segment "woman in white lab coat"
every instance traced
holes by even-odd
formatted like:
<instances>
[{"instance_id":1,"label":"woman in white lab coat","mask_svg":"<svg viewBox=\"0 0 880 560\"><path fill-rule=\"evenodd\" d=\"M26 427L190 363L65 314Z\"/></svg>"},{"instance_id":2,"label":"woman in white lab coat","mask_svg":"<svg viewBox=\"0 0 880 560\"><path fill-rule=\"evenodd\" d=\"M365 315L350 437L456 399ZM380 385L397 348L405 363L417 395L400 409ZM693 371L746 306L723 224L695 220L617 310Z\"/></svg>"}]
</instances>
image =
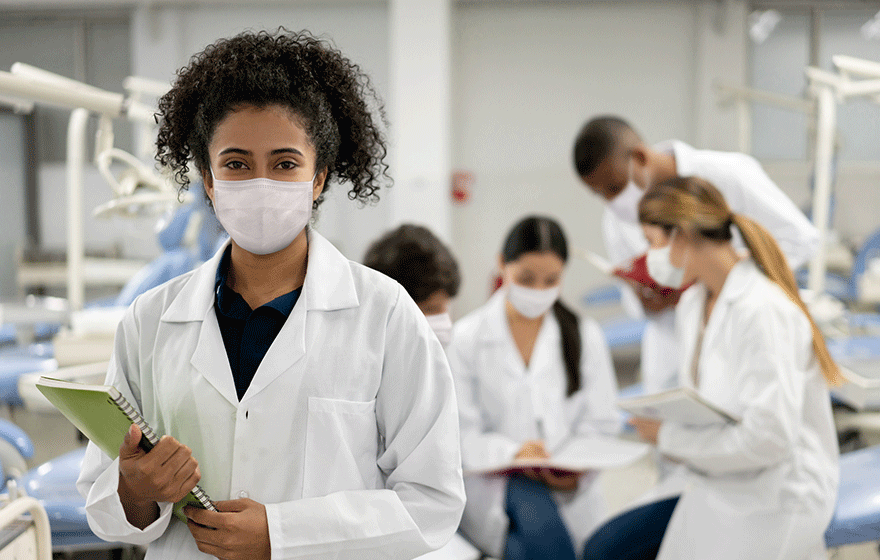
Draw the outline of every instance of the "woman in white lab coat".
<instances>
[{"instance_id":1,"label":"woman in white lab coat","mask_svg":"<svg viewBox=\"0 0 880 560\"><path fill-rule=\"evenodd\" d=\"M166 435L148 454L138 448L139 433L133 428L114 461L90 444L78 485L85 496L89 526L105 540L149 545L147 558L189 559L213 556L223 559L314 558L411 558L442 546L456 530L464 503L454 390L444 351L414 302L396 282L348 260L306 224L331 180L350 181L350 198L372 199L384 173L384 142L368 111L368 81L341 53L309 34L281 31L249 33L215 43L193 58L160 104L159 159L186 189L188 165L194 161L217 216L232 239L210 262L135 299L119 326L107 380L135 404L154 429ZM186 507L187 525L171 518L171 506L198 482L215 502L218 513Z\"/></svg>"},{"instance_id":2,"label":"woman in white lab coat","mask_svg":"<svg viewBox=\"0 0 880 560\"><path fill-rule=\"evenodd\" d=\"M483 306L456 323L448 352L458 395L462 443L462 459L465 470L489 464L499 464L517 457L547 456L571 435L597 432L613 434L619 429L619 416L614 407L616 384L608 348L598 324L591 320L580 320L557 299L568 254L566 240L560 226L549 218L529 217L516 224L506 239L500 258L504 286ZM592 475L559 477L543 471L508 478L468 476L465 481L468 498L461 530L487 554L512 560L531 557L537 547L546 558L574 558L583 541L604 514L604 501ZM543 512L524 520L518 513L523 508Z\"/></svg>"},{"instance_id":3,"label":"woman in white lab coat","mask_svg":"<svg viewBox=\"0 0 880 560\"><path fill-rule=\"evenodd\" d=\"M736 424L696 427L638 419L633 422L644 439L656 443L659 452L681 462L684 490L672 514L657 557L663 560L732 559L818 560L827 558L823 536L834 509L838 482L838 451L827 384L838 382L840 374L828 352L822 336L800 298L795 280L778 245L766 230L749 219L731 212L721 193L705 180L691 177L668 180L648 190L639 205L639 218L651 246L648 257L649 271L658 282L674 288L696 282L680 299L676 320L682 363L681 384L695 388L707 399L742 419ZM733 226L740 231L751 255L743 259L731 244Z\"/></svg>"}]
</instances>

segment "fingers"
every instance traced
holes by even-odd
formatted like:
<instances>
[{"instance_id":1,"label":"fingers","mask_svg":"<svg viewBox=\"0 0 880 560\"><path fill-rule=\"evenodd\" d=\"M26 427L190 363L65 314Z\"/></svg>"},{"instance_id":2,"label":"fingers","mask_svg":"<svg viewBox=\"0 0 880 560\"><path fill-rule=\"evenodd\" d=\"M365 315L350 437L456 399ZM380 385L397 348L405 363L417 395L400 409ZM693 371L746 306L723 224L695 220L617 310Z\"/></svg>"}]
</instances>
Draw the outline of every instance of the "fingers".
<instances>
[{"instance_id":1,"label":"fingers","mask_svg":"<svg viewBox=\"0 0 880 560\"><path fill-rule=\"evenodd\" d=\"M518 458L549 458L549 455L544 445L544 442L539 440L530 440L525 442L516 456Z\"/></svg>"},{"instance_id":2,"label":"fingers","mask_svg":"<svg viewBox=\"0 0 880 560\"><path fill-rule=\"evenodd\" d=\"M224 560L268 560L271 554L265 506L250 499L240 499L216 502L217 512L203 510L189 506L183 509L188 518L188 527L194 538L200 551Z\"/></svg>"},{"instance_id":3,"label":"fingers","mask_svg":"<svg viewBox=\"0 0 880 560\"><path fill-rule=\"evenodd\" d=\"M165 435L154 448L147 453L140 452L135 455L131 446L131 441L123 444L130 453L126 456L120 455L120 475L126 479L127 485L137 499L147 499L159 502L177 502L193 489L200 479L198 464L189 448L171 437ZM134 438L134 432L130 431L128 437Z\"/></svg>"}]
</instances>

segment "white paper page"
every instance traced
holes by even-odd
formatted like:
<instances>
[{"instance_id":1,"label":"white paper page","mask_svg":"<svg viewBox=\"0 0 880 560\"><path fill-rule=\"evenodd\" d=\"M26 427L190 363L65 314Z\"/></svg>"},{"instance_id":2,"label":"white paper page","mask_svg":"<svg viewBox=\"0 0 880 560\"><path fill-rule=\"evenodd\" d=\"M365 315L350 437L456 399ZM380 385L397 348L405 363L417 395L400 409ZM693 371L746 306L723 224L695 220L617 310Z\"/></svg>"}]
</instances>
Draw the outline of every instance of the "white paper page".
<instances>
[{"instance_id":1,"label":"white paper page","mask_svg":"<svg viewBox=\"0 0 880 560\"><path fill-rule=\"evenodd\" d=\"M735 416L715 408L689 389L680 388L655 394L618 401L618 406L636 416L680 423L684 425L699 426L738 421Z\"/></svg>"},{"instance_id":2,"label":"white paper page","mask_svg":"<svg viewBox=\"0 0 880 560\"><path fill-rule=\"evenodd\" d=\"M568 442L551 460L552 464L561 466L570 465L573 469L584 470L597 470L622 467L631 464L646 455L651 448L648 444L611 438L601 438L593 436L576 438Z\"/></svg>"},{"instance_id":3,"label":"white paper page","mask_svg":"<svg viewBox=\"0 0 880 560\"><path fill-rule=\"evenodd\" d=\"M495 473L513 468L552 468L577 472L623 467L637 461L648 453L651 448L648 444L607 437L590 436L573 438L562 444L561 449L552 453L550 461L537 459L517 460L505 464L489 465L480 468L466 469L464 474L480 474Z\"/></svg>"}]
</instances>

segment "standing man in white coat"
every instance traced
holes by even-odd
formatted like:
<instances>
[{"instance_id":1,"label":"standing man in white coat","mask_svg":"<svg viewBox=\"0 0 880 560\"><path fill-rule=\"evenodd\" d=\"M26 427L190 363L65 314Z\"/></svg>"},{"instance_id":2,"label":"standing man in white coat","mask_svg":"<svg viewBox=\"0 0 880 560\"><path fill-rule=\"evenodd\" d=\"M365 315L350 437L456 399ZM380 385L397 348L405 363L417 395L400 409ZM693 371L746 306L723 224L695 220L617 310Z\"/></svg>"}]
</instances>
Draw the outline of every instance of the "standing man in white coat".
<instances>
[{"instance_id":1,"label":"standing man in white coat","mask_svg":"<svg viewBox=\"0 0 880 560\"><path fill-rule=\"evenodd\" d=\"M385 173L385 142L371 115L368 79L338 51L309 33L247 33L212 44L180 71L171 91L160 100L159 160L186 189L188 165L195 164L218 218L232 240L202 266L138 297L120 322L107 380L135 405L156 431L167 435L148 453L138 448L138 429L133 427L114 461L90 443L78 482L91 530L106 540L148 545L147 558L167 560L216 557L222 560L412 558L444 545L456 530L464 504L454 387L444 351L418 307L398 283L347 259L307 225L330 181L348 181L350 199L373 200ZM198 482L215 502L218 512L185 507L186 525L172 517L172 506Z\"/></svg>"},{"instance_id":2,"label":"standing man in white coat","mask_svg":"<svg viewBox=\"0 0 880 560\"><path fill-rule=\"evenodd\" d=\"M792 269L805 265L819 246L818 231L770 178L754 158L745 154L695 149L681 141L673 140L653 146L647 145L630 124L615 115L592 118L581 130L574 144L574 163L578 175L589 189L604 199L606 206L602 221L602 234L608 258L617 265L645 253L648 247L637 219L638 202L646 189L667 179L685 176L699 176L709 181L719 189L734 211L750 218L767 228L778 242ZM638 286L632 286L624 292L624 306L630 315L648 317L642 343L642 378L644 390L650 393L677 385L679 357L667 349L674 347L674 297L666 298L651 290ZM742 248L741 240L736 238L735 246Z\"/></svg>"}]
</instances>

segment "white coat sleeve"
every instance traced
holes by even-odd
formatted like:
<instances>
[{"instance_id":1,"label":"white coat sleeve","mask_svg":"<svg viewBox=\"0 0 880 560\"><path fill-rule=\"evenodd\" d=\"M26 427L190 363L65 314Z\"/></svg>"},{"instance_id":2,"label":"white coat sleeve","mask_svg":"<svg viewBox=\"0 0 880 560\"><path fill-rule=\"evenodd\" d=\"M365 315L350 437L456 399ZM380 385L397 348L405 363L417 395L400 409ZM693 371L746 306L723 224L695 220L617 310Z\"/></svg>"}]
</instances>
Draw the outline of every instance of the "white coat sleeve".
<instances>
[{"instance_id":1,"label":"white coat sleeve","mask_svg":"<svg viewBox=\"0 0 880 560\"><path fill-rule=\"evenodd\" d=\"M631 231L625 231L626 225L609 210L605 208L602 218L602 236L608 258L614 266L631 260L647 250L647 241L643 239L638 240ZM621 287L621 304L626 314L632 318L639 319L647 317L640 300L628 283L614 276L614 281ZM642 241L645 246L639 245L638 241Z\"/></svg>"},{"instance_id":2,"label":"white coat sleeve","mask_svg":"<svg viewBox=\"0 0 880 560\"><path fill-rule=\"evenodd\" d=\"M371 558L412 558L443 546L456 531L464 508L464 487L462 478L456 401L449 367L442 347L413 301L400 289L395 307L388 320L382 379L376 398L376 421L383 442L376 462L386 478L385 489L340 491L326 496L266 505L273 559L292 558L332 558L336 560Z\"/></svg>"},{"instance_id":3,"label":"white coat sleeve","mask_svg":"<svg viewBox=\"0 0 880 560\"><path fill-rule=\"evenodd\" d=\"M461 434L461 450L464 469L477 469L492 465L502 464L513 459L523 443L516 441L499 432L491 431L485 419L480 402L480 373L476 365L476 357L473 345L473 333L469 327L463 329L460 321L455 327L452 341L447 352L454 379L459 409L459 419Z\"/></svg>"},{"instance_id":4,"label":"white coat sleeve","mask_svg":"<svg viewBox=\"0 0 880 560\"><path fill-rule=\"evenodd\" d=\"M582 386L579 392L572 396L578 403L572 420L577 423L572 427L575 434L588 434L597 433L607 435L617 435L621 428L622 418L615 404L618 392L616 377L610 352L603 333L598 323L590 319L581 319L580 326L582 337L582 349L581 370Z\"/></svg>"},{"instance_id":5,"label":"white coat sleeve","mask_svg":"<svg viewBox=\"0 0 880 560\"><path fill-rule=\"evenodd\" d=\"M804 316L799 316L770 307L748 321L749 329L737 345L741 360L736 364L740 403L743 407L740 423L699 428L667 422L661 426L658 439L658 449L668 456L682 460L697 470L716 475L756 470L778 464L790 454L797 440L804 398L806 379L802 364L804 352L811 352L811 332ZM733 341L721 341L728 345Z\"/></svg>"},{"instance_id":6,"label":"white coat sleeve","mask_svg":"<svg viewBox=\"0 0 880 560\"><path fill-rule=\"evenodd\" d=\"M812 258L820 243L818 231L803 213L767 174L758 161L750 156L743 156L742 164L731 179L732 185L724 189L722 182L719 186L732 209L756 221L768 230L777 242L793 270L800 268Z\"/></svg>"},{"instance_id":7,"label":"white coat sleeve","mask_svg":"<svg viewBox=\"0 0 880 560\"><path fill-rule=\"evenodd\" d=\"M146 545L160 537L165 531L171 519L173 503L160 503L160 513L158 519L142 530L129 523L118 495L119 469L118 459L111 459L96 446L89 442L77 482L78 491L86 498L86 513L89 526L98 537L107 541L117 541L140 545ZM136 349L139 336L134 312L137 301L126 312L117 329L113 351L105 384L115 386L126 399L140 410L139 390L136 384L128 381L138 379L139 365Z\"/></svg>"}]
</instances>

